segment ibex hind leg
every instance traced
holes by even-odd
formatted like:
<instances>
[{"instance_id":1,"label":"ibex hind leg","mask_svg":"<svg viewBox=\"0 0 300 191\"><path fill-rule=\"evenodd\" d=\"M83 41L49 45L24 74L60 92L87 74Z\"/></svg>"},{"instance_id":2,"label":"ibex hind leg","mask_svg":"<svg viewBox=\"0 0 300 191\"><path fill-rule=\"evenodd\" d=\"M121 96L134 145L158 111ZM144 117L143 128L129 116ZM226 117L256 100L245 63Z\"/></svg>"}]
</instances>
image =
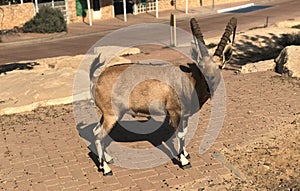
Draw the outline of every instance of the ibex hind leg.
<instances>
[{"instance_id":1,"label":"ibex hind leg","mask_svg":"<svg viewBox=\"0 0 300 191\"><path fill-rule=\"evenodd\" d=\"M184 145L184 140L183 138L179 138L179 142L180 152L178 156L179 159L181 163L181 168L183 169L187 169L192 167L188 159L190 158L188 153L186 153Z\"/></svg>"},{"instance_id":2,"label":"ibex hind leg","mask_svg":"<svg viewBox=\"0 0 300 191\"><path fill-rule=\"evenodd\" d=\"M113 174L111 169L109 166L107 161L109 161L109 163L112 159L105 151L105 147L104 140L105 136L109 133L116 123L116 119L115 121L114 117L107 117L103 116L104 118L103 123L104 124L99 127L98 128L95 133L96 139L95 143L97 150L99 158L100 166L100 170L103 170L103 174L104 176L111 175Z\"/></svg>"},{"instance_id":3,"label":"ibex hind leg","mask_svg":"<svg viewBox=\"0 0 300 191\"><path fill-rule=\"evenodd\" d=\"M186 151L184 144L184 137L187 131L187 121L188 119L184 117L181 117L178 113L172 112L169 111L170 118L171 122L171 124L174 128L175 131L178 130L177 136L179 141L178 144L179 148L178 157L179 160L181 165L180 165L182 169L190 168L191 166L190 162L188 161L189 155Z\"/></svg>"},{"instance_id":4,"label":"ibex hind leg","mask_svg":"<svg viewBox=\"0 0 300 191\"><path fill-rule=\"evenodd\" d=\"M178 156L181 163L181 167L184 169L191 168L191 165L188 159L190 158L190 156L187 152L185 148L185 136L187 132L188 129L187 128L188 118L186 117L182 117L179 124L178 135L177 133L179 144L179 154Z\"/></svg>"},{"instance_id":5,"label":"ibex hind leg","mask_svg":"<svg viewBox=\"0 0 300 191\"><path fill-rule=\"evenodd\" d=\"M113 158L105 151L104 150L104 155L105 161L109 164L113 164L114 162Z\"/></svg>"}]
</instances>

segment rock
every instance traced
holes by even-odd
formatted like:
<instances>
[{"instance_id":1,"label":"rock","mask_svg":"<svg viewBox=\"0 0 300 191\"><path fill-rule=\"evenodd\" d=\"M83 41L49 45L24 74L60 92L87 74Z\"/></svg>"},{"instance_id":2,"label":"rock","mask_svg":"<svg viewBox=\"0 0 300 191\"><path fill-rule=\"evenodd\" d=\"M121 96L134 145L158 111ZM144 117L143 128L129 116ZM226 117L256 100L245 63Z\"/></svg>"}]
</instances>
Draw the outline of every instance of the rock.
<instances>
[{"instance_id":1,"label":"rock","mask_svg":"<svg viewBox=\"0 0 300 191\"><path fill-rule=\"evenodd\" d=\"M242 67L240 70L241 73L250 73L255 72L270 71L274 71L276 65L274 61L272 60L264 60L266 61L261 61L254 63L250 63L243 66Z\"/></svg>"},{"instance_id":2,"label":"rock","mask_svg":"<svg viewBox=\"0 0 300 191\"><path fill-rule=\"evenodd\" d=\"M104 46L102 47L95 47L94 49L94 53L100 54L105 57L109 56L110 57L117 56L121 56L132 55L141 53L141 50L138 48L133 47L129 47L111 46Z\"/></svg>"},{"instance_id":3,"label":"rock","mask_svg":"<svg viewBox=\"0 0 300 191\"><path fill-rule=\"evenodd\" d=\"M300 78L300 66L299 62L300 58L300 46L288 46L284 48L279 55L275 60L276 64L276 69L275 67L276 72L280 73L281 74L286 74L291 77L293 77Z\"/></svg>"},{"instance_id":4,"label":"rock","mask_svg":"<svg viewBox=\"0 0 300 191\"><path fill-rule=\"evenodd\" d=\"M119 54L120 56L133 55L141 53L141 50L138 48L130 47L132 48L129 48L123 51Z\"/></svg>"},{"instance_id":5,"label":"rock","mask_svg":"<svg viewBox=\"0 0 300 191\"><path fill-rule=\"evenodd\" d=\"M294 20L283 21L279 22L276 24L278 27L285 28L290 28L296 25L299 25L300 23L300 16L299 18L295 18Z\"/></svg>"}]
</instances>

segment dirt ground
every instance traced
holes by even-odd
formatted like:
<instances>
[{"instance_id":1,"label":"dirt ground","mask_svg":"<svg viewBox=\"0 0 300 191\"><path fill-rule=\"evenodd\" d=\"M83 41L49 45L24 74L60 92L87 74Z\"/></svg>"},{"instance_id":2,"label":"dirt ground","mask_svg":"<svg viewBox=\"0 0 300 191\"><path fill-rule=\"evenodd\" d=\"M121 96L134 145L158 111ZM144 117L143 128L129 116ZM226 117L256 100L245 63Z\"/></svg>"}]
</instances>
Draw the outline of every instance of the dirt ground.
<instances>
[{"instance_id":1,"label":"dirt ground","mask_svg":"<svg viewBox=\"0 0 300 191\"><path fill-rule=\"evenodd\" d=\"M288 123L284 122L280 125L271 130L268 134L255 140L249 144L242 147L235 148L234 150L227 150L225 149L222 151L230 163L239 168L243 172L243 176L241 179L227 180L231 185L230 189L237 190L243 189L260 190L293 190L297 191L300 190L300 159L299 155L300 147L300 130L299 132L300 124L300 113L290 117L295 119Z\"/></svg>"},{"instance_id":2,"label":"dirt ground","mask_svg":"<svg viewBox=\"0 0 300 191\"><path fill-rule=\"evenodd\" d=\"M198 149L204 133L204 128L209 119L210 102L206 103L201 111L201 121L193 139L187 148L191 155L192 169L182 170L170 161L163 165L150 169L143 170L137 169L126 169L112 165L115 175L111 177L104 177L97 170L97 166L83 141L79 136L74 120L72 104L54 106L40 107L32 111L19 114L0 115L0 189L5 190L149 190L239 190L285 190L300 191L300 185L300 86L300 79L293 79L281 76L272 71L249 74L237 74L233 72L237 65L232 65L223 72L227 91L227 110L224 126L218 139L210 150L203 155L198 154ZM239 53L238 58L246 63L255 50L265 46L264 50L272 51L266 47L278 35L274 29L270 38L266 38L265 45L250 44L252 52ZM155 53L149 46L142 50L145 57L151 57L150 52ZM244 39L251 39L250 35L240 35L240 43ZM263 54L259 54L254 60L262 59ZM245 47L240 44L238 47L240 52ZM146 144L142 142L135 142L136 146ZM164 54L163 49L156 52L158 54ZM135 60L131 56L125 58ZM140 54L134 58L139 59Z\"/></svg>"}]
</instances>

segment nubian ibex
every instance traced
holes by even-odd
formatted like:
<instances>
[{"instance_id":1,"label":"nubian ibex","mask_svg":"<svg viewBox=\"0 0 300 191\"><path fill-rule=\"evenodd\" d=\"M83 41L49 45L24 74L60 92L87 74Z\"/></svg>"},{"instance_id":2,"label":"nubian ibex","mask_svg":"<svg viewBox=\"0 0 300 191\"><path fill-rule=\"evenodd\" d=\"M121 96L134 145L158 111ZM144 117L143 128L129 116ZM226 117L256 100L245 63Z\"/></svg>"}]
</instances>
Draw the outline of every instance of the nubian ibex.
<instances>
[{"instance_id":1,"label":"nubian ibex","mask_svg":"<svg viewBox=\"0 0 300 191\"><path fill-rule=\"evenodd\" d=\"M105 175L112 175L112 171L108 164L112 159L106 152L105 146L102 141L106 135L110 133L113 128L126 112L134 116L146 116L151 117L151 114L166 115L169 117L171 125L177 133L179 140L179 146L178 157L182 168L187 168L191 166L188 159L189 155L185 149L184 140L187 130L187 126L189 117L201 109L202 105L210 98L220 82L221 75L220 71L230 59L232 54L232 49L228 42L233 43L237 24L236 18L232 18L227 25L224 33L213 55L210 56L204 40L200 28L196 19L192 18L190 21L191 28L194 38L195 47L191 51L195 63L178 65L162 64L141 64L135 63L115 65L106 68L99 76L95 84L92 92L96 106L101 110L102 116L99 124L94 130L96 138L95 140L101 168ZM139 77L145 75L149 75L149 78L131 87ZM165 81L157 80L155 76L159 76L158 80L163 78ZM233 35L232 42L229 38ZM130 73L130 75L124 75L124 73Z\"/></svg>"}]
</instances>

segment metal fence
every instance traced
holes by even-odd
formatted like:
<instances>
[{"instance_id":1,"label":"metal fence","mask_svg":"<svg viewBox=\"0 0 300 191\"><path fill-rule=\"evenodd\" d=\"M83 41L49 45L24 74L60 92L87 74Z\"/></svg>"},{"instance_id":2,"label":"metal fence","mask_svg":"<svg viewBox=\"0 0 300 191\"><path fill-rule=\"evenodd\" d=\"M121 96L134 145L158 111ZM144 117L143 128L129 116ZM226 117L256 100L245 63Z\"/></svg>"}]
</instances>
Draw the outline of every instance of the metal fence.
<instances>
[{"instance_id":1,"label":"metal fence","mask_svg":"<svg viewBox=\"0 0 300 191\"><path fill-rule=\"evenodd\" d=\"M140 1L142 2L137 1L133 6L133 14L135 15L141 13L147 12L151 12L156 10L156 4L154 0L152 1L144 1L146 2Z\"/></svg>"},{"instance_id":2,"label":"metal fence","mask_svg":"<svg viewBox=\"0 0 300 191\"><path fill-rule=\"evenodd\" d=\"M5 5L19 4L23 3L32 2L32 0L0 0L0 6Z\"/></svg>"}]
</instances>

